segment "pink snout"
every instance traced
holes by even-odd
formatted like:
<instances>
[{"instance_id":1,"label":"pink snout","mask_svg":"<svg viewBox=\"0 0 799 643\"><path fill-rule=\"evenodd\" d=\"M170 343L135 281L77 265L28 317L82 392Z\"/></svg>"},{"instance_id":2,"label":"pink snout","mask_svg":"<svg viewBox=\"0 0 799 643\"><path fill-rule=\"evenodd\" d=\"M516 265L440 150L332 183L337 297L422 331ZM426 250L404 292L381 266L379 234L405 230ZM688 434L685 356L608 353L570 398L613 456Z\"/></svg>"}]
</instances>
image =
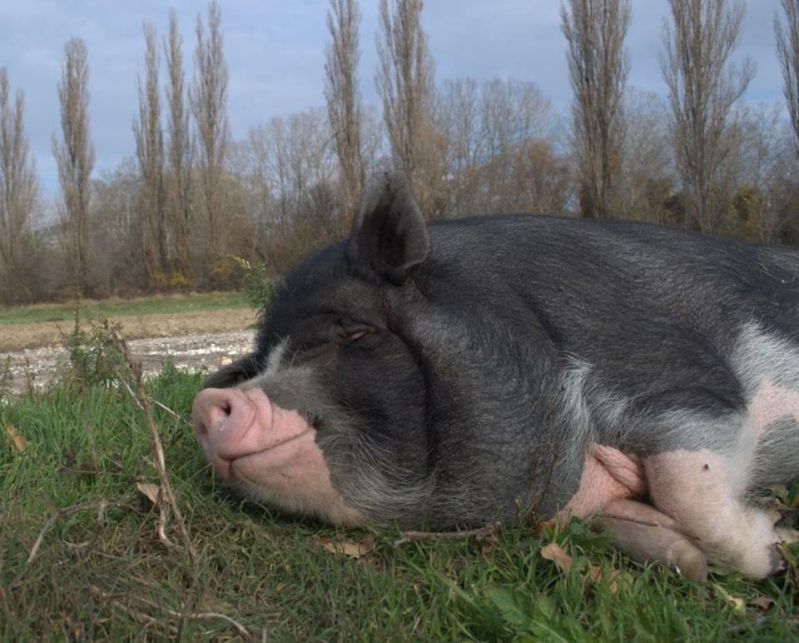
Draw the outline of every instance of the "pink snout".
<instances>
[{"instance_id":1,"label":"pink snout","mask_svg":"<svg viewBox=\"0 0 799 643\"><path fill-rule=\"evenodd\" d=\"M268 423L271 412L271 405L268 399L260 390L254 389L245 392L239 389L205 389L198 394L193 404L192 414L194 431L207 458L221 477L226 480L230 474L230 463L250 450L246 445L253 440L250 434L257 424Z\"/></svg>"},{"instance_id":2,"label":"pink snout","mask_svg":"<svg viewBox=\"0 0 799 643\"><path fill-rule=\"evenodd\" d=\"M222 479L234 481L237 489L252 497L275 505L293 513L316 516L337 525L356 526L365 524L363 516L345 502L339 491L332 486L329 468L322 451L316 442L316 429L295 410L285 409L273 403L260 388L234 389L205 389L196 396L192 409L194 431L207 458Z\"/></svg>"},{"instance_id":3,"label":"pink snout","mask_svg":"<svg viewBox=\"0 0 799 643\"><path fill-rule=\"evenodd\" d=\"M258 456L257 460L263 466L279 465L293 459L300 435L313 441L313 428L296 411L286 410L273 404L260 388L240 389L211 389L202 390L195 399L192 412L194 431L207 458L221 477L226 480L233 475L232 464L249 456Z\"/></svg>"}]
</instances>

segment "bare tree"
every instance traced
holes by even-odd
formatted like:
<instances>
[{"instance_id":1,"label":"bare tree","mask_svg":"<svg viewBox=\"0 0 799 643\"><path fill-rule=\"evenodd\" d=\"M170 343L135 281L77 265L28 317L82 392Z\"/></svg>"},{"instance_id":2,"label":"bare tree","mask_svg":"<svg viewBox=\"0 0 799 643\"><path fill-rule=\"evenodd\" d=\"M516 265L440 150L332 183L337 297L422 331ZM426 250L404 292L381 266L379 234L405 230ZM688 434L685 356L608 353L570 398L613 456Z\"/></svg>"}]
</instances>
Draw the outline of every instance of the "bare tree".
<instances>
[{"instance_id":1,"label":"bare tree","mask_svg":"<svg viewBox=\"0 0 799 643\"><path fill-rule=\"evenodd\" d=\"M482 212L497 213L530 208L520 205L521 194L527 186L517 186L517 180L522 174L513 166L531 151L535 157L542 151L543 147L529 145L535 140L541 142L549 133L551 117L551 104L534 83L511 80L492 79L481 86L480 113L480 151L482 158L481 176L485 186L481 208Z\"/></svg>"},{"instance_id":2,"label":"bare tree","mask_svg":"<svg viewBox=\"0 0 799 643\"><path fill-rule=\"evenodd\" d=\"M5 283L4 296L7 301L29 300L31 295L25 279L23 262L26 238L31 234L31 216L37 195L34 160L30 157L29 145L24 129L24 95L18 90L15 100L11 100L8 76L5 68L0 68L0 259Z\"/></svg>"},{"instance_id":3,"label":"bare tree","mask_svg":"<svg viewBox=\"0 0 799 643\"><path fill-rule=\"evenodd\" d=\"M190 98L199 136L199 166L208 224L206 251L209 256L219 253L223 245L223 228L221 221L224 198L223 170L230 136L226 108L228 73L224 57L220 7L216 0L209 3L207 33L198 15L196 30L197 41L195 55L196 78L190 93Z\"/></svg>"},{"instance_id":4,"label":"bare tree","mask_svg":"<svg viewBox=\"0 0 799 643\"><path fill-rule=\"evenodd\" d=\"M168 80L166 91L168 106L167 124L168 140L166 146L166 207L168 211L167 217L172 233L174 247L176 270L187 280L190 270L190 255L189 232L191 221L191 178L192 144L189 126L189 114L185 104L186 94L184 87L184 78L182 48L182 39L178 30L176 13L173 8L170 13L168 38L164 44L167 66Z\"/></svg>"},{"instance_id":5,"label":"bare tree","mask_svg":"<svg viewBox=\"0 0 799 643\"><path fill-rule=\"evenodd\" d=\"M342 221L343 229L348 229L353 212L362 190L364 175L361 151L361 108L357 85L357 66L359 58L358 43L358 26L360 18L357 2L353 0L331 0L326 23L332 39L326 50L325 75L326 79L325 92L328 114L340 167L343 190L345 214Z\"/></svg>"},{"instance_id":6,"label":"bare tree","mask_svg":"<svg viewBox=\"0 0 799 643\"><path fill-rule=\"evenodd\" d=\"M336 157L329 143L331 132L325 113L321 110L309 110L286 117L275 117L265 125L251 129L240 150L240 172L249 194L261 241L260 251L267 257L271 268L280 271L285 270L310 248L333 239L340 234L339 222L334 213L334 189L336 173Z\"/></svg>"},{"instance_id":7,"label":"bare tree","mask_svg":"<svg viewBox=\"0 0 799 643\"><path fill-rule=\"evenodd\" d=\"M568 7L561 5L561 27L568 43L567 57L574 96L573 108L575 151L579 159L581 206L582 216L590 218L602 218L610 215L614 196L614 181L618 173L623 134L622 99L629 67L622 45L630 23L630 0L568 0Z\"/></svg>"},{"instance_id":8,"label":"bare tree","mask_svg":"<svg viewBox=\"0 0 799 643\"><path fill-rule=\"evenodd\" d=\"M380 62L376 80L377 88L382 100L384 121L394 157L405 172L424 212L429 216L435 188L431 183L438 173L435 143L436 137L431 124L431 104L433 92L433 66L420 20L423 4L422 0L380 0L380 34L377 43Z\"/></svg>"},{"instance_id":9,"label":"bare tree","mask_svg":"<svg viewBox=\"0 0 799 643\"><path fill-rule=\"evenodd\" d=\"M142 254L142 245L131 242L142 237L141 228L141 169L137 160L127 157L114 168L102 171L92 181L91 220L95 221L102 217L103 226L92 226L91 236L92 246L91 270L95 294L100 296L123 295L138 292L152 284Z\"/></svg>"},{"instance_id":10,"label":"bare tree","mask_svg":"<svg viewBox=\"0 0 799 643\"><path fill-rule=\"evenodd\" d=\"M70 257L73 263L76 296L80 298L86 293L87 281L87 262L89 254L89 212L90 190L89 181L94 162L94 151L89 139L88 90L88 78L87 49L83 40L74 37L65 44L65 58L62 70L62 78L58 88L61 116L62 141L58 141L53 136L53 152L57 162L67 225L70 232L69 247Z\"/></svg>"},{"instance_id":11,"label":"bare tree","mask_svg":"<svg viewBox=\"0 0 799 643\"><path fill-rule=\"evenodd\" d=\"M555 121L551 104L534 83L496 79L479 83L469 78L444 82L436 93L435 127L444 137L447 214L458 216L480 213L562 211L572 192L569 163L555 150L554 139Z\"/></svg>"},{"instance_id":12,"label":"bare tree","mask_svg":"<svg viewBox=\"0 0 799 643\"><path fill-rule=\"evenodd\" d=\"M781 105L776 104L743 105L736 107L733 121L728 134L730 152L724 164L722 175L727 184L726 191L732 203L730 209L736 216L729 221L726 230L746 239L764 243L772 243L779 240L784 230L795 224L798 218L794 203L784 208L786 197L795 197L796 187L797 160L795 154L795 141L790 132L790 125L784 121Z\"/></svg>"},{"instance_id":13,"label":"bare tree","mask_svg":"<svg viewBox=\"0 0 799 643\"><path fill-rule=\"evenodd\" d=\"M662 223L680 223L666 206L673 203L675 184L675 169L670 145L669 112L665 100L657 94L629 88L625 93L624 102L625 127L626 133L623 143L620 171L616 183L616 214L624 218Z\"/></svg>"},{"instance_id":14,"label":"bare tree","mask_svg":"<svg viewBox=\"0 0 799 643\"><path fill-rule=\"evenodd\" d=\"M437 88L435 99L434 119L437 130L444 136L444 171L447 181L450 206L448 214L458 216L476 212L478 208L477 204L482 185L479 167L483 156L479 86L475 78L459 78L452 80L446 80Z\"/></svg>"},{"instance_id":15,"label":"bare tree","mask_svg":"<svg viewBox=\"0 0 799 643\"><path fill-rule=\"evenodd\" d=\"M796 153L799 157L799 4L794 0L781 0L787 26L787 32L775 15L774 24L778 56L781 66L784 84L784 92L795 140Z\"/></svg>"},{"instance_id":16,"label":"bare tree","mask_svg":"<svg viewBox=\"0 0 799 643\"><path fill-rule=\"evenodd\" d=\"M687 210L685 225L694 224L704 231L710 231L719 224L723 209L714 206L714 192L719 171L729 150L726 136L731 110L748 85L755 71L748 60L739 68L728 61L737 43L744 14L744 5L736 0L669 0L673 25L666 24L664 30L664 55L661 62L672 114L672 137L679 172L682 180Z\"/></svg>"},{"instance_id":17,"label":"bare tree","mask_svg":"<svg viewBox=\"0 0 799 643\"><path fill-rule=\"evenodd\" d=\"M144 260L151 286L163 286L167 266L169 261L168 234L165 217L164 190L164 160L163 135L160 118L159 77L159 64L156 31L152 24L145 24L143 29L145 40L145 78L143 83L140 77L138 83L139 115L132 125L136 144L136 154L142 179L140 194L142 245Z\"/></svg>"}]
</instances>

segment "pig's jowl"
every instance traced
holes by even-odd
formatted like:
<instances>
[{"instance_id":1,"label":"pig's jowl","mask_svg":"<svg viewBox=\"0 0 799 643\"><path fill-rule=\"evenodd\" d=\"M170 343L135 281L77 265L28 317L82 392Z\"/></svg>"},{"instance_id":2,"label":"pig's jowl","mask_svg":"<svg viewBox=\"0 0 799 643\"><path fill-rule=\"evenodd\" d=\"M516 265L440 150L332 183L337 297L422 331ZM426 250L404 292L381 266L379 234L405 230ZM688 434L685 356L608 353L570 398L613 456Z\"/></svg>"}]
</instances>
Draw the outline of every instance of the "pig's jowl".
<instances>
[{"instance_id":1,"label":"pig's jowl","mask_svg":"<svg viewBox=\"0 0 799 643\"><path fill-rule=\"evenodd\" d=\"M426 224L399 176L386 174L364 201L349 239L313 254L288 273L263 317L253 354L211 376L194 403L195 432L216 473L246 496L288 511L345 526L379 524L436 529L529 518L594 517L615 533L619 546L635 558L670 563L691 578L704 578L708 560L758 579L781 569L774 518L753 496L766 485L799 478L799 250L740 244L653 225L529 216L485 217Z\"/></svg>"}]
</instances>

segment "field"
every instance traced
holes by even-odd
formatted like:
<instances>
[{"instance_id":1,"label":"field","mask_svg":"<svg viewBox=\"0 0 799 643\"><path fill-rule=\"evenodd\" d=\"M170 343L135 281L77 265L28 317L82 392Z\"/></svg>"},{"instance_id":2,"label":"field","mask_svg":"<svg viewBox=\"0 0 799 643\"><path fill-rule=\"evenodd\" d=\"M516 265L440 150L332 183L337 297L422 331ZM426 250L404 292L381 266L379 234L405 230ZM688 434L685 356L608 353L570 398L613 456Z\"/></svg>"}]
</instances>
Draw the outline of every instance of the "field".
<instances>
[{"instance_id":1,"label":"field","mask_svg":"<svg viewBox=\"0 0 799 643\"><path fill-rule=\"evenodd\" d=\"M230 330L238 330L254 322L255 316L247 304L245 297L238 293L205 293L200 294L145 297L134 299L114 299L84 302L80 311L81 320L88 321L106 318L121 325L127 339ZM59 344L72 329L75 321L74 304L40 304L16 308L0 308L0 351L8 352L45 345Z\"/></svg>"},{"instance_id":2,"label":"field","mask_svg":"<svg viewBox=\"0 0 799 643\"><path fill-rule=\"evenodd\" d=\"M108 348L107 362L74 361L68 375L47 391L0 402L0 640L104 640L439 641L459 640L580 641L799 641L799 570L794 563L785 575L757 583L715 569L707 584L690 583L668 569L634 564L611 549L606 539L578 521L559 534L522 525L481 530L455 538L433 534L403 534L393 529L346 531L294 520L232 497L215 481L193 439L188 418L202 375L180 372L168 364L145 384L149 412L138 408L135 379L117 353ZM165 467L160 471L153 447L155 431L163 447Z\"/></svg>"}]
</instances>

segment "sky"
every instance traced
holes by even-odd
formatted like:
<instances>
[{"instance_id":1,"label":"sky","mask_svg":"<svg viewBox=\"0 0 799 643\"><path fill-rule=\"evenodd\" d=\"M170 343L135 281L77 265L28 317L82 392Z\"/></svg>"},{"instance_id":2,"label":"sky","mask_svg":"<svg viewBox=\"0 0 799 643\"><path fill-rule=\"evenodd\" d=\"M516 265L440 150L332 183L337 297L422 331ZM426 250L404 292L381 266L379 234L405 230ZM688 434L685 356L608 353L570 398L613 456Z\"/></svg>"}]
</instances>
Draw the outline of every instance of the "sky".
<instances>
[{"instance_id":1,"label":"sky","mask_svg":"<svg viewBox=\"0 0 799 643\"><path fill-rule=\"evenodd\" d=\"M0 67L6 67L12 89L24 91L26 103L26 127L44 196L54 196L58 191L57 174L50 145L60 121L57 93L65 43L71 36L83 38L88 47L91 136L96 156L95 175L113 168L135 151L131 125L137 110L137 76L143 72L143 22L152 22L161 38L167 31L170 3L153 0L0 0ZM228 112L233 138L244 138L248 129L263 123L270 118L324 105L323 88L324 49L329 40L325 22L329 0L220 0L224 46L229 73ZM480 79L502 77L535 82L560 111L568 108L571 98L565 55L566 42L560 30L559 0L426 0L422 20L435 66L437 80L468 76ZM744 98L754 103L781 101L782 83L774 45L773 23L780 0L745 0L747 12L735 58L749 57L758 70ZM666 95L659 64L663 27L668 9L667 0L632 0L632 20L626 43L630 64L629 85ZM360 89L365 103L378 104L374 76L377 65L376 46L378 0L361 0L361 38ZM207 16L206 1L174 0L179 26L183 37L187 79L191 79L197 15Z\"/></svg>"}]
</instances>

